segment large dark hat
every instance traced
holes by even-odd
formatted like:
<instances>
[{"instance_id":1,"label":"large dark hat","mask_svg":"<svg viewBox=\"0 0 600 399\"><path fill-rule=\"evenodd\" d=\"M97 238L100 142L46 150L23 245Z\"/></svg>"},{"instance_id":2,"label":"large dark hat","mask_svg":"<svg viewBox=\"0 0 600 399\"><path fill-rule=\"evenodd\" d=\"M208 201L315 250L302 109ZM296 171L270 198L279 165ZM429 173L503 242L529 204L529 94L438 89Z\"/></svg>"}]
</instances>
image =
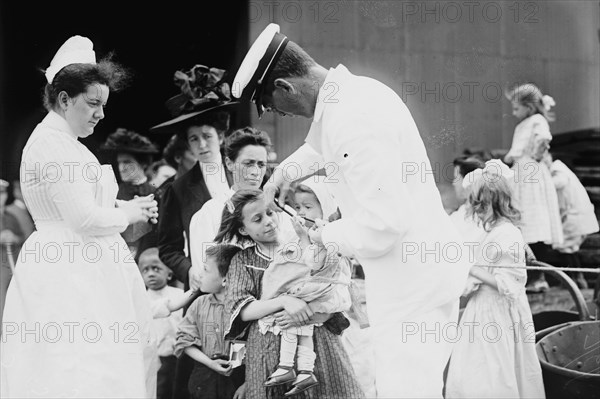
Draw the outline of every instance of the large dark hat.
<instances>
[{"instance_id":1,"label":"large dark hat","mask_svg":"<svg viewBox=\"0 0 600 399\"><path fill-rule=\"evenodd\" d=\"M287 45L289 41L285 35L281 34L279 25L272 23L265 28L252 45L241 64L237 72L233 82L233 96L236 98L244 98L256 104L259 119L265 111L262 100L265 85L269 76Z\"/></svg>"},{"instance_id":2,"label":"large dark hat","mask_svg":"<svg viewBox=\"0 0 600 399\"><path fill-rule=\"evenodd\" d=\"M115 152L123 152L139 154L157 154L160 152L159 148L146 137L133 131L122 128L118 128L114 133L110 134L104 144L100 148L101 150Z\"/></svg>"},{"instance_id":3,"label":"large dark hat","mask_svg":"<svg viewBox=\"0 0 600 399\"><path fill-rule=\"evenodd\" d=\"M176 71L174 75L174 84L179 87L181 93L167 100L166 105L168 111L175 118L150 128L153 132L163 132L171 131L166 127L171 127L184 121L188 121L192 118L215 111L225 111L221 108L239 103L236 101L232 101L230 87L228 83L224 81L226 75L226 71L218 68L211 68L198 64L188 71Z\"/></svg>"}]
</instances>

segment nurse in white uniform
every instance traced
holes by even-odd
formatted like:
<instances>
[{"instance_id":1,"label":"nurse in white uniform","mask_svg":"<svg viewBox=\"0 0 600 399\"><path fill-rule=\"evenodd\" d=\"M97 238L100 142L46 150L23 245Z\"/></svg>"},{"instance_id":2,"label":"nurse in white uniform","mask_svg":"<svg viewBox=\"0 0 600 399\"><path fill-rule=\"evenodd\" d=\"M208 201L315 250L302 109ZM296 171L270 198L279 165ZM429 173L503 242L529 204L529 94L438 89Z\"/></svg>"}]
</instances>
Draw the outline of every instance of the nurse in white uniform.
<instances>
[{"instance_id":1,"label":"nurse in white uniform","mask_svg":"<svg viewBox=\"0 0 600 399\"><path fill-rule=\"evenodd\" d=\"M54 398L65 397L88 398L150 398L156 396L156 344L150 336L151 311L143 280L121 234L129 224L151 221L156 224L157 204L150 196L127 201L116 201L118 186L110 165L100 165L96 157L78 140L92 134L96 125L103 118L110 91L120 87L123 69L109 60L96 61L92 41L80 36L73 36L59 49L46 72L47 83L44 100L49 113L34 129L23 150L21 168L21 185L25 203L33 218L37 229L23 245L7 295L0 352L1 358L1 398Z\"/></svg>"}]
</instances>

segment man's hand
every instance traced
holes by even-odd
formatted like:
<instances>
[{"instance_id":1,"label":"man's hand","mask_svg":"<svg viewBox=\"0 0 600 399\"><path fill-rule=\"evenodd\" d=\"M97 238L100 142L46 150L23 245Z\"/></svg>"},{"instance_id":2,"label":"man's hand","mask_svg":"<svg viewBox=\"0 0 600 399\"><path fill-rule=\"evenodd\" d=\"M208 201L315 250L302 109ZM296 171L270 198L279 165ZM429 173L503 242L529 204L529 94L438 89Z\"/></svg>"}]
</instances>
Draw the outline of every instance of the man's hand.
<instances>
[{"instance_id":1,"label":"man's hand","mask_svg":"<svg viewBox=\"0 0 600 399\"><path fill-rule=\"evenodd\" d=\"M272 210L277 212L281 212L281 208L276 205L274 201L276 197L281 205L285 204L285 200L288 193L292 182L285 178L283 170L279 168L275 168L272 175L267 183L263 186L263 190L267 203Z\"/></svg>"}]
</instances>

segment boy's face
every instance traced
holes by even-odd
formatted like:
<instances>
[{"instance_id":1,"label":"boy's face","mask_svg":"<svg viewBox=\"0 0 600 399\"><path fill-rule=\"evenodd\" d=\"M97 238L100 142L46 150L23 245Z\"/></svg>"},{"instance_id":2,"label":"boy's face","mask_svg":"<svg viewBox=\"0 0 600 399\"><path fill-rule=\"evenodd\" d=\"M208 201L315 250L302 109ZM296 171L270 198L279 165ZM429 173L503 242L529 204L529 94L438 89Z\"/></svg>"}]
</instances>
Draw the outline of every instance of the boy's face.
<instances>
[{"instance_id":1,"label":"boy's face","mask_svg":"<svg viewBox=\"0 0 600 399\"><path fill-rule=\"evenodd\" d=\"M314 220L319 219L323 219L322 210L320 204L315 195L310 193L299 192L294 195L295 208L299 216L308 218Z\"/></svg>"},{"instance_id":2,"label":"boy's face","mask_svg":"<svg viewBox=\"0 0 600 399\"><path fill-rule=\"evenodd\" d=\"M205 261L201 270L199 281L201 291L207 293L218 293L222 292L224 288L225 278L221 276L218 269L218 265L214 257L207 256Z\"/></svg>"},{"instance_id":3,"label":"boy's face","mask_svg":"<svg viewBox=\"0 0 600 399\"><path fill-rule=\"evenodd\" d=\"M160 261L158 255L148 255L144 256L141 256L139 260L139 268L145 284L147 288L154 290L159 290L166 286L172 275L172 273L170 269Z\"/></svg>"}]
</instances>

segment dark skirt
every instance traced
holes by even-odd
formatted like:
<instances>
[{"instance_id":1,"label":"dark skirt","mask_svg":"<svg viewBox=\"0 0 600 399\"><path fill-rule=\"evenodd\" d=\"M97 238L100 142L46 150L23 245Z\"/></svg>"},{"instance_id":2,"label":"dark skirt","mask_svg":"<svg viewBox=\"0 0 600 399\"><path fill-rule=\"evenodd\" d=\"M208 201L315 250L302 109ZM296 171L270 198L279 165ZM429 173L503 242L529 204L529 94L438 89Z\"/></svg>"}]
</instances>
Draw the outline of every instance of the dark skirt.
<instances>
[{"instance_id":1,"label":"dark skirt","mask_svg":"<svg viewBox=\"0 0 600 399\"><path fill-rule=\"evenodd\" d=\"M348 356L342 345L341 337L332 333L324 327L315 327L313 336L316 359L314 373L320 384L296 396L293 399L331 399L335 398L344 399L364 398L365 397L357 381ZM258 324L254 321L249 328L246 361L246 372L247 392L246 399L275 399L284 398L283 394L291 388L287 386L263 387L264 382L276 368L279 362L280 337L271 333L261 334L258 328Z\"/></svg>"}]
</instances>

